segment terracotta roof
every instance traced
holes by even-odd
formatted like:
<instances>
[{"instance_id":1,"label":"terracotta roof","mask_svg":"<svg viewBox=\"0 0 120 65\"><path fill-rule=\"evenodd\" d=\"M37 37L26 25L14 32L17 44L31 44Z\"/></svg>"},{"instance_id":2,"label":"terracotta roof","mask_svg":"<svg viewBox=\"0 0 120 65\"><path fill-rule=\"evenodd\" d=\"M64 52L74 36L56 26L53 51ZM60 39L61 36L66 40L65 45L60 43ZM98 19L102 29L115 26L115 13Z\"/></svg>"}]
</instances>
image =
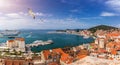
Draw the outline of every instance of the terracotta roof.
<instances>
[{"instance_id":1,"label":"terracotta roof","mask_svg":"<svg viewBox=\"0 0 120 65\"><path fill-rule=\"evenodd\" d=\"M81 59L87 56L88 55L78 55L77 58L80 59Z\"/></svg>"},{"instance_id":2,"label":"terracotta roof","mask_svg":"<svg viewBox=\"0 0 120 65\"><path fill-rule=\"evenodd\" d=\"M8 40L8 42L14 42L14 40Z\"/></svg>"},{"instance_id":3,"label":"terracotta roof","mask_svg":"<svg viewBox=\"0 0 120 65\"><path fill-rule=\"evenodd\" d=\"M68 64L72 62L73 58L70 58L70 55L65 53L66 52L62 52L64 51L60 48L56 49L53 49L53 52L61 53L61 59L60 57L61 61L62 61Z\"/></svg>"},{"instance_id":4,"label":"terracotta roof","mask_svg":"<svg viewBox=\"0 0 120 65\"><path fill-rule=\"evenodd\" d=\"M22 38L15 38L15 40L24 41L26 39Z\"/></svg>"},{"instance_id":5,"label":"terracotta roof","mask_svg":"<svg viewBox=\"0 0 120 65\"><path fill-rule=\"evenodd\" d=\"M46 60L48 59L48 54L49 56L50 52L49 50L44 50L43 53Z\"/></svg>"},{"instance_id":6,"label":"terracotta roof","mask_svg":"<svg viewBox=\"0 0 120 65\"><path fill-rule=\"evenodd\" d=\"M114 45L114 42L111 42L107 44L107 47L111 47L110 48L114 47L115 43Z\"/></svg>"},{"instance_id":7,"label":"terracotta roof","mask_svg":"<svg viewBox=\"0 0 120 65\"><path fill-rule=\"evenodd\" d=\"M72 63L72 60L74 59L70 58L71 57L67 54L62 54L61 57L61 61L62 61L68 64Z\"/></svg>"},{"instance_id":8,"label":"terracotta roof","mask_svg":"<svg viewBox=\"0 0 120 65\"><path fill-rule=\"evenodd\" d=\"M118 33L110 33L106 35L109 37L112 36L119 36L120 34Z\"/></svg>"},{"instance_id":9,"label":"terracotta roof","mask_svg":"<svg viewBox=\"0 0 120 65\"><path fill-rule=\"evenodd\" d=\"M51 51L63 54L64 53L62 49L60 48L56 49L54 49Z\"/></svg>"},{"instance_id":10,"label":"terracotta roof","mask_svg":"<svg viewBox=\"0 0 120 65\"><path fill-rule=\"evenodd\" d=\"M112 54L116 55L117 53L117 51L116 50L112 50L111 53Z\"/></svg>"}]
</instances>

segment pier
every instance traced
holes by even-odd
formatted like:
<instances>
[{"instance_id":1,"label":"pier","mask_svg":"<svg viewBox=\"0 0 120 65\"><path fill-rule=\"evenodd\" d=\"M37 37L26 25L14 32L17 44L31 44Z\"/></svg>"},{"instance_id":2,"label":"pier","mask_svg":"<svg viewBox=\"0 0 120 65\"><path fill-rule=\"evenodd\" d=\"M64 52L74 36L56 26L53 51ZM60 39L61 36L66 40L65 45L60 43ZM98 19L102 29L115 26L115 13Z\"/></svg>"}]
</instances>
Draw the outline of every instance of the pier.
<instances>
[{"instance_id":1,"label":"pier","mask_svg":"<svg viewBox=\"0 0 120 65\"><path fill-rule=\"evenodd\" d=\"M34 41L34 42L30 44L26 44L26 47L36 47L42 45L42 46L50 44L54 43L53 42L52 40L45 41L39 40L38 40Z\"/></svg>"}]
</instances>

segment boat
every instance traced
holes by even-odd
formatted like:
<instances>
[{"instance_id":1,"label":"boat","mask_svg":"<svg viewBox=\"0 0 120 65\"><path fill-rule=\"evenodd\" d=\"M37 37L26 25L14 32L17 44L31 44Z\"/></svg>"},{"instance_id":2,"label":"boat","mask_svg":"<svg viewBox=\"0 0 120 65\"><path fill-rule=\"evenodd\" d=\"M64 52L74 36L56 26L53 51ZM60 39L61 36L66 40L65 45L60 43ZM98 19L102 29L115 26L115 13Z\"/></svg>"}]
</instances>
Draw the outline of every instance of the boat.
<instances>
[{"instance_id":1,"label":"boat","mask_svg":"<svg viewBox=\"0 0 120 65\"><path fill-rule=\"evenodd\" d=\"M4 37L15 37L19 35L20 33L20 31L14 30L3 30L5 31L1 31L0 34L1 35Z\"/></svg>"}]
</instances>

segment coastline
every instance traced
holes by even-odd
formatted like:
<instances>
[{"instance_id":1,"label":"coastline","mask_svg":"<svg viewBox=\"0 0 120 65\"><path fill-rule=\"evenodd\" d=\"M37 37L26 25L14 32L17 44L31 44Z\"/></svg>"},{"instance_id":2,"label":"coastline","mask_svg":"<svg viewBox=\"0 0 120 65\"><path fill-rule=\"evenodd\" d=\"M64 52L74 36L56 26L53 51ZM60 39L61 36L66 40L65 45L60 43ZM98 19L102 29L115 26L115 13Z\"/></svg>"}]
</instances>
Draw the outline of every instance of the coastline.
<instances>
[{"instance_id":1,"label":"coastline","mask_svg":"<svg viewBox=\"0 0 120 65\"><path fill-rule=\"evenodd\" d=\"M80 45L84 43L86 44L87 43L93 42L93 39L89 38L91 39L85 39L81 36L77 34L71 34L64 32L54 32L54 31L51 33L49 34L48 32L50 31L40 31L42 30L30 31L32 30L26 31L27 30L23 31L22 32L19 36L22 37L26 38L25 39L26 44L30 44L35 41L38 40L43 40L44 41L49 40L53 40L54 44L50 45L40 46L32 48L32 51L37 51L38 52L44 50L58 48L63 48L68 46L72 47L70 46L75 46ZM0 40L4 41L5 44L6 40L10 40L8 38L4 38ZM31 37L28 38L30 32L32 32ZM57 34L51 34L53 33L59 33Z\"/></svg>"},{"instance_id":2,"label":"coastline","mask_svg":"<svg viewBox=\"0 0 120 65\"><path fill-rule=\"evenodd\" d=\"M82 35L78 33L73 33L63 32L53 31L51 32L46 32L49 34L71 34L72 35L83 36L84 39L90 38L91 37L95 39L95 37L93 36L88 36Z\"/></svg>"}]
</instances>

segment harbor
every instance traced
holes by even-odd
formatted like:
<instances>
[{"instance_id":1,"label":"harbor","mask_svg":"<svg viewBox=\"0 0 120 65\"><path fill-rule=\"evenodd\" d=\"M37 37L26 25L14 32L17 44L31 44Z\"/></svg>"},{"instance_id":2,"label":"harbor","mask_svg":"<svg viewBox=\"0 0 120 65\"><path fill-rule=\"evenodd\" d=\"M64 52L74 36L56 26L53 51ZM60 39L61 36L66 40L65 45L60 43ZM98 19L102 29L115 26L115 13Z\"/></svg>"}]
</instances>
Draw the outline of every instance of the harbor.
<instances>
[{"instance_id":1,"label":"harbor","mask_svg":"<svg viewBox=\"0 0 120 65\"><path fill-rule=\"evenodd\" d=\"M59 53L64 54L65 54L65 53L67 50L67 48L64 48L62 50L62 47L64 47L66 47L62 45L62 43L60 44L56 43L54 39L54 37L53 35L55 35L55 37L58 37L56 36L61 37L62 40L64 35L65 37L68 36L67 39L68 39L71 37L69 36L73 36L72 38L74 39L73 37L77 37L76 36L81 38L83 36L72 35L68 34L52 34L52 35L47 33L49 31L44 31L46 32L40 34L43 35L43 34L48 36L51 35L50 37L53 37L51 40L50 39L49 37L48 40L44 41L46 40L42 41L44 40L38 40L32 41L32 43L27 44L26 41L27 40L30 32L28 30L27 32L29 33L24 33L24 32L19 35L19 37L17 37L10 39L12 38L7 38L6 42L0 45L1 47L0 46L0 51L4 52L0 54L1 55L1 59L0 60L2 60L1 63L4 62L7 64L9 64L9 62L12 63L18 63L16 62L20 63L25 64L31 63L30 64L38 65L36 64L41 65L39 64L43 65L50 64L48 63L54 62L58 64L63 64L58 61L62 60L62 58L60 58L60 54ZM43 51L47 51L41 47L45 47L46 49L46 46L52 46L53 48L47 48L47 50L49 50L51 54L49 55L53 54L53 56L52 57L54 61L48 61L47 59L47 62L45 58L44 60L44 56L47 54ZM61 48L61 49L61 50L58 49L59 50L55 49L57 53L58 52L60 52L56 54L54 53L53 53L53 49L55 48L60 48ZM33 35L37 34L38 37L40 37L36 32L32 31L34 33L30 34ZM72 44L68 44L70 45L65 45L67 46L75 46ZM25 36L23 39L22 34L26 35ZM53 45L57 44L58 46L56 47ZM31 38L34 38L34 36L30 36L32 37L29 37L29 38L33 37ZM40 49L39 48L42 48L41 53L40 50ZM40 31L38 32L37 30L38 33L42 31ZM37 49L35 49L33 48L37 48ZM66 38L64 38L65 39L66 41ZM38 50L39 50L40 51L36 51ZM21 38L20 36L21 34ZM82 39L84 39L83 37ZM71 40L67 40L69 41ZM68 48L69 49L71 47ZM58 38L55 38L56 39ZM32 50L33 49L35 50ZM12 59L14 60L11 60ZM29 61L30 60L32 61ZM21 61L23 62L20 62Z\"/></svg>"},{"instance_id":2,"label":"harbor","mask_svg":"<svg viewBox=\"0 0 120 65\"><path fill-rule=\"evenodd\" d=\"M43 45L45 46L41 45L37 46L39 47L34 47L30 48L33 50L31 51L35 51L38 52L46 49L61 48L68 46L76 46L80 44L87 43L94 41L94 39L90 37L91 38L85 39L84 40L83 36L75 35L60 33L62 34L53 33L55 34L52 33L52 34L47 33L50 31L54 31L52 30L22 30L20 31L21 33L17 36L20 37L25 38L25 42L27 46L27 44L32 44L34 41L39 40L45 41L50 40L54 41L53 42L53 44ZM2 37L4 38L0 38L0 43L4 43L8 40L11 40L13 38Z\"/></svg>"}]
</instances>

